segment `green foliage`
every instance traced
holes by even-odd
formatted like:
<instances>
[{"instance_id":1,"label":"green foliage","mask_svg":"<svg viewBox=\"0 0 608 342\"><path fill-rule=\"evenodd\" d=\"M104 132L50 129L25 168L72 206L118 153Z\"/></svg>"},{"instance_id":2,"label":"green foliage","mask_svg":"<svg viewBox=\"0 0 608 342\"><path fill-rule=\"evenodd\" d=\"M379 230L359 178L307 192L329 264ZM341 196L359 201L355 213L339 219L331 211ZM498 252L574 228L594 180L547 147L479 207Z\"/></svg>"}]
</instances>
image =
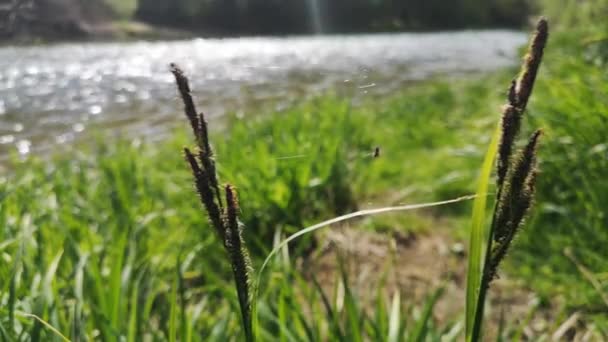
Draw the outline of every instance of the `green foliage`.
<instances>
[{"instance_id":1,"label":"green foliage","mask_svg":"<svg viewBox=\"0 0 608 342\"><path fill-rule=\"evenodd\" d=\"M115 15L122 19L128 19L133 17L137 8L138 4L138 0L104 0L107 5L113 11Z\"/></svg>"},{"instance_id":2,"label":"green foliage","mask_svg":"<svg viewBox=\"0 0 608 342\"><path fill-rule=\"evenodd\" d=\"M606 25L605 19L608 14L608 1L604 0L538 0L538 5L541 9L541 12L553 22L559 23L564 29L569 30L576 28L578 30L594 30ZM577 27L577 25L584 25L587 27Z\"/></svg>"},{"instance_id":3,"label":"green foliage","mask_svg":"<svg viewBox=\"0 0 608 342\"><path fill-rule=\"evenodd\" d=\"M461 28L478 27L522 27L532 10L531 0L454 0L450 1L436 0L405 0L401 1L381 0L314 0L315 5L310 1L226 0L222 1L172 0L142 0L137 13L140 18L153 23L167 24L187 28L206 29L212 32L262 34L308 33L316 31L314 21L319 20L324 32L355 32ZM314 7L318 7L318 13L313 12Z\"/></svg>"},{"instance_id":4,"label":"green foliage","mask_svg":"<svg viewBox=\"0 0 608 342\"><path fill-rule=\"evenodd\" d=\"M415 0L397 1L393 6L398 8L401 14L400 19L404 27L421 29L430 28L454 28L487 26L500 27L519 27L523 25L527 17L532 12L531 1L525 0L492 0L488 1L466 0L456 0L452 1L432 0L423 1Z\"/></svg>"}]
</instances>

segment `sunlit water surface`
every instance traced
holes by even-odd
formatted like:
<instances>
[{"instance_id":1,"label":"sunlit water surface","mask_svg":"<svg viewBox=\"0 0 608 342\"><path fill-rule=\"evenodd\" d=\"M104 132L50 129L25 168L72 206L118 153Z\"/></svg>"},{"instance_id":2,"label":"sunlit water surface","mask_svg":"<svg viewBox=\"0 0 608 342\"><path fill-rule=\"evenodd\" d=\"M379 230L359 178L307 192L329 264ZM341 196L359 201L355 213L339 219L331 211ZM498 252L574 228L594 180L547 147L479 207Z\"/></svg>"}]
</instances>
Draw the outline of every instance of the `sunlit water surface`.
<instances>
[{"instance_id":1,"label":"sunlit water surface","mask_svg":"<svg viewBox=\"0 0 608 342\"><path fill-rule=\"evenodd\" d=\"M413 81L424 79L437 74L466 74L497 69L517 62L517 48L526 42L523 33L508 31L466 31L451 33L400 34L279 38L205 39L171 42L105 43L69 44L33 47L0 47L0 160L11 152L24 154L69 143L95 129L119 131L134 135L161 136L182 116L168 65L171 61L180 64L191 78L195 95L200 105L210 116L218 116L228 111L236 111L245 116L254 105L270 104L278 110L292 103L334 89L339 89L340 93L356 99L375 94L389 93Z\"/></svg>"}]
</instances>

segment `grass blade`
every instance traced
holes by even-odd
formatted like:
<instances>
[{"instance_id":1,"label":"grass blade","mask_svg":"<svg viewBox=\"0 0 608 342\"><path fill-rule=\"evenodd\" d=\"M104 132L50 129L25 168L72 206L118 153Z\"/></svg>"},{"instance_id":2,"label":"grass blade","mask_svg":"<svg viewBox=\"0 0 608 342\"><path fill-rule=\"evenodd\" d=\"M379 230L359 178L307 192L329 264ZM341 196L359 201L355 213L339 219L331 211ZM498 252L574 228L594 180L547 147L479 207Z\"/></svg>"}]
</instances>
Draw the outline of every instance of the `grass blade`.
<instances>
[{"instance_id":1,"label":"grass blade","mask_svg":"<svg viewBox=\"0 0 608 342\"><path fill-rule=\"evenodd\" d=\"M17 312L17 314L23 317L30 318L31 318L37 321L48 329L61 339L66 342L70 342L70 340L50 324L36 315L27 313Z\"/></svg>"},{"instance_id":2,"label":"grass blade","mask_svg":"<svg viewBox=\"0 0 608 342\"><path fill-rule=\"evenodd\" d=\"M177 278L173 284L171 291L170 304L169 332L169 342L173 342L177 341L177 318L178 310L177 299L178 293L177 289L178 287L178 283Z\"/></svg>"},{"instance_id":3,"label":"grass blade","mask_svg":"<svg viewBox=\"0 0 608 342\"><path fill-rule=\"evenodd\" d=\"M329 299L323 290L320 284L313 274L312 280L313 284L320 295L322 300L323 305L326 311L326 319L328 319L330 324L332 333L334 338L339 341L345 341L344 335L340 326L338 317L337 312L333 309Z\"/></svg>"},{"instance_id":4,"label":"grass blade","mask_svg":"<svg viewBox=\"0 0 608 342\"><path fill-rule=\"evenodd\" d=\"M356 342L361 342L363 331L361 323L362 319L359 314L360 312L359 306L353 293L349 285L349 282L345 268L343 257L339 257L339 267L341 276L341 280L344 290L344 301L347 318L347 335L349 341Z\"/></svg>"},{"instance_id":5,"label":"grass blade","mask_svg":"<svg viewBox=\"0 0 608 342\"><path fill-rule=\"evenodd\" d=\"M385 281L386 278L384 273L378 286L376 297L374 324L373 325L376 340L384 339L385 333L388 332L388 322L389 320L385 301L384 297Z\"/></svg>"},{"instance_id":6,"label":"grass blade","mask_svg":"<svg viewBox=\"0 0 608 342\"><path fill-rule=\"evenodd\" d=\"M46 273L44 277L43 286L43 293L47 304L50 305L52 304L54 299L53 288L52 284L54 279L60 262L63 255L63 250L61 250L54 258L51 262Z\"/></svg>"},{"instance_id":7,"label":"grass blade","mask_svg":"<svg viewBox=\"0 0 608 342\"><path fill-rule=\"evenodd\" d=\"M399 334L401 330L401 320L400 316L401 308L400 291L399 293L398 289L393 297L389 323L388 337L387 342L399 342L400 338Z\"/></svg>"},{"instance_id":8,"label":"grass blade","mask_svg":"<svg viewBox=\"0 0 608 342\"><path fill-rule=\"evenodd\" d=\"M494 168L494 162L497 152L499 139L501 131L499 126L497 125L484 159L477 186L476 197L474 201L473 207L469 245L469 255L467 275L466 301L465 322L466 340L470 341L472 335L480 286L481 285L482 269L483 247L486 241L484 239L484 229L486 220L487 194L490 182L491 175Z\"/></svg>"},{"instance_id":9,"label":"grass blade","mask_svg":"<svg viewBox=\"0 0 608 342\"><path fill-rule=\"evenodd\" d=\"M440 297L442 296L444 289L442 286L429 297L425 305L422 316L418 322L412 335L411 341L424 341L429 326L429 322L435 306Z\"/></svg>"},{"instance_id":10,"label":"grass blade","mask_svg":"<svg viewBox=\"0 0 608 342\"><path fill-rule=\"evenodd\" d=\"M579 271L584 277L591 284L605 304L608 308L608 294L604 292L602 284L593 273L582 264L578 260L574 255L571 248L566 248L564 251L564 255L570 259L575 265Z\"/></svg>"},{"instance_id":11,"label":"grass blade","mask_svg":"<svg viewBox=\"0 0 608 342\"><path fill-rule=\"evenodd\" d=\"M138 326L137 322L138 316L138 304L139 290L139 286L138 281L132 291L131 301L130 314L128 329L128 337L127 342L133 342L137 341Z\"/></svg>"}]
</instances>

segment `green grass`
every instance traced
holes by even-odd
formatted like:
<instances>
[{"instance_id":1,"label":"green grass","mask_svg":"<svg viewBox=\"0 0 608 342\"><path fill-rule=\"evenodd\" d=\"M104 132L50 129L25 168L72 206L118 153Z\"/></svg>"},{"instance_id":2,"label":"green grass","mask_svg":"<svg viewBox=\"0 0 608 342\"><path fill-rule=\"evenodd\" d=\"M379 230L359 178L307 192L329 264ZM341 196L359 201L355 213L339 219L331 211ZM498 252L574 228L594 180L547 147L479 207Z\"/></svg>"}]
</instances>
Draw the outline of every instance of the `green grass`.
<instances>
[{"instance_id":1,"label":"green grass","mask_svg":"<svg viewBox=\"0 0 608 342\"><path fill-rule=\"evenodd\" d=\"M136 146L125 140L115 143L99 141L72 153L42 161L15 162L13 173L2 179L0 216L3 263L0 269L2 282L0 323L7 336L52 336L44 326L19 313L35 314L73 340L86 336L112 339L118 336L147 336L166 339L192 330L194 338L223 340L227 336L238 336L238 318L231 313L237 304L236 295L226 284L230 270L223 262L223 255L210 229L200 229L207 224L192 190L190 176L179 152L189 142L178 133L175 140ZM348 212L365 202L359 199L407 188L414 184L425 184L410 195L394 201L409 202L434 198L433 183L450 173L442 168L434 175L422 171L411 156L418 155L426 165L437 167L449 159L457 171L458 165L478 155L463 157L452 151L462 145L450 131L466 131L473 122L452 117L457 103L481 101L463 89L454 90L444 84L433 84L410 90L410 95L391 99L381 107L374 101L356 108L330 94L282 113L262 115L246 119L228 118L226 133L214 133L220 178L237 184L241 193L242 217L256 255L265 255L272 244L275 231L294 232L318 220ZM441 183L455 187L450 192L462 194L467 192L463 175ZM273 308L260 306L263 322L269 322ZM270 282L262 293L262 299L272 295L276 284ZM175 317L188 317L185 327L176 328L169 322L181 322ZM312 241L301 240L294 249L310 249ZM376 145L382 148L382 158L370 158ZM395 203L377 200L375 206ZM182 285L177 293L172 292L176 283ZM425 136L434 129L435 139Z\"/></svg>"}]
</instances>

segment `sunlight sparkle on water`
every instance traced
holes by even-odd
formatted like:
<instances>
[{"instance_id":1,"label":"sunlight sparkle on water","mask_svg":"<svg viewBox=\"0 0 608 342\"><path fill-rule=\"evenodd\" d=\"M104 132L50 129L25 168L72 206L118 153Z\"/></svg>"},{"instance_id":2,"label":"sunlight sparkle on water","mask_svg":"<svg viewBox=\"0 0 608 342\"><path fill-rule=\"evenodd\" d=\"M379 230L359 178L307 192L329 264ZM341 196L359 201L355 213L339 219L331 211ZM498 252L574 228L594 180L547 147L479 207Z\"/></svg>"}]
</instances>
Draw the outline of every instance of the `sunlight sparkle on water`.
<instances>
[{"instance_id":1,"label":"sunlight sparkle on water","mask_svg":"<svg viewBox=\"0 0 608 342\"><path fill-rule=\"evenodd\" d=\"M98 105L94 105L89 108L89 113L93 115L97 115L101 113L102 111L102 107Z\"/></svg>"},{"instance_id":2,"label":"sunlight sparkle on water","mask_svg":"<svg viewBox=\"0 0 608 342\"><path fill-rule=\"evenodd\" d=\"M220 39L203 39L163 42L62 44L45 46L0 48L0 120L4 144L20 142L18 150L25 152L55 144L57 140L70 141L71 137L63 136L67 132L76 133L81 127L74 124L91 120L96 128L127 129L133 135L158 135L159 131L170 131L171 123L181 118L176 113L176 94L167 63L176 62L189 73L194 91L210 116L220 116L227 112L237 112L251 104L268 103L278 110L286 109L295 102L316 96L332 89L338 89L353 97L355 103L368 94L383 94L399 89L410 82L427 78L437 74L450 74L486 71L518 63L517 47L526 42L526 36L518 31L468 31L461 32L413 34L378 34L335 36L325 35L277 38L271 37ZM318 33L323 30L323 7L326 0L309 0L311 24Z\"/></svg>"},{"instance_id":3,"label":"sunlight sparkle on water","mask_svg":"<svg viewBox=\"0 0 608 342\"><path fill-rule=\"evenodd\" d=\"M0 136L0 144L10 144L14 142L15 141L15 137L12 135L3 135L5 136Z\"/></svg>"},{"instance_id":4,"label":"sunlight sparkle on water","mask_svg":"<svg viewBox=\"0 0 608 342\"><path fill-rule=\"evenodd\" d=\"M19 153L19 154L24 155L30 153L31 143L29 140L21 140L16 143L16 147Z\"/></svg>"}]
</instances>

